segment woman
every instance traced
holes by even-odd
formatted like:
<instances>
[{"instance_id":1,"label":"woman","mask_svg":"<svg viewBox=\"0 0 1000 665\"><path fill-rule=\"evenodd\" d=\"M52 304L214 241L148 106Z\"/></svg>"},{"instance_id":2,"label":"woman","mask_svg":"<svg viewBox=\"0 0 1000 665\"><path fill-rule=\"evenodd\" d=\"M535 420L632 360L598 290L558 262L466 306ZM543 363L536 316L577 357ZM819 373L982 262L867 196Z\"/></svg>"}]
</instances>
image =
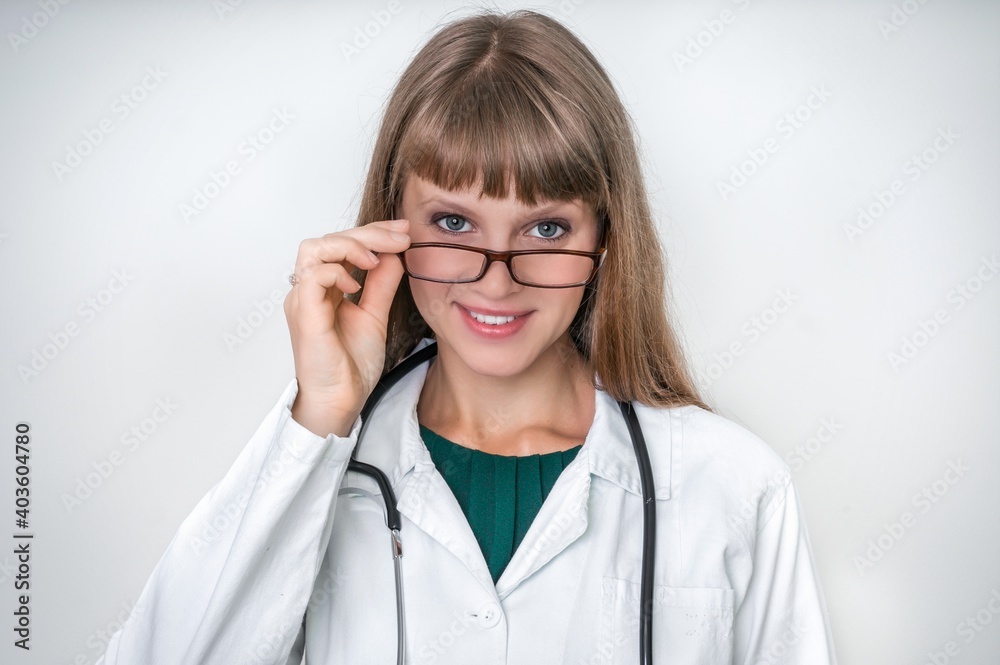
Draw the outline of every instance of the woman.
<instances>
[{"instance_id":1,"label":"woman","mask_svg":"<svg viewBox=\"0 0 1000 665\"><path fill-rule=\"evenodd\" d=\"M384 470L399 502L404 556L401 569L406 663L638 663L643 500L638 466L618 400L632 401L649 449L657 515L651 652L660 663L834 663L831 636L803 522L786 464L756 436L712 413L699 398L664 313L664 272L628 116L605 72L585 46L559 23L535 12L476 15L450 23L430 39L404 73L387 104L355 228L302 242L285 306L297 374L227 474L187 518L153 573L130 619L110 641L104 663L300 663L391 663L397 654L395 565L375 482L347 468L364 420L359 414L380 378L406 356L436 344L437 354L398 380L371 415L357 459Z\"/></svg>"}]
</instances>

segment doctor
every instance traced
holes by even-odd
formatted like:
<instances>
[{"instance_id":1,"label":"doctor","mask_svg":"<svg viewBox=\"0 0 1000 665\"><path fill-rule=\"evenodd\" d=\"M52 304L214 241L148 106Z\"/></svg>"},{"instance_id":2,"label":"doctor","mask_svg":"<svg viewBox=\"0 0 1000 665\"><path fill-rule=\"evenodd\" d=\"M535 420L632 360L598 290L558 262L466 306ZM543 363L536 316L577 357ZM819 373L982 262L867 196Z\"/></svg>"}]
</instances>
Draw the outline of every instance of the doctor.
<instances>
[{"instance_id":1,"label":"doctor","mask_svg":"<svg viewBox=\"0 0 1000 665\"><path fill-rule=\"evenodd\" d=\"M786 464L759 437L712 412L699 398L664 311L664 269L628 116L605 72L587 48L559 23L531 11L460 18L435 34L402 75L385 111L355 228L302 242L286 303L296 375L225 476L186 518L143 590L132 615L107 646L104 665L396 663L397 627L394 560L378 486L370 477L347 469L362 426L361 410L381 376L410 354L436 343L438 353L393 384L369 418L356 457L386 473L401 515L406 663L637 664L643 504L636 456L617 400L632 401L649 450L657 514L651 651L658 664L835 663L831 635L798 499Z\"/></svg>"}]
</instances>

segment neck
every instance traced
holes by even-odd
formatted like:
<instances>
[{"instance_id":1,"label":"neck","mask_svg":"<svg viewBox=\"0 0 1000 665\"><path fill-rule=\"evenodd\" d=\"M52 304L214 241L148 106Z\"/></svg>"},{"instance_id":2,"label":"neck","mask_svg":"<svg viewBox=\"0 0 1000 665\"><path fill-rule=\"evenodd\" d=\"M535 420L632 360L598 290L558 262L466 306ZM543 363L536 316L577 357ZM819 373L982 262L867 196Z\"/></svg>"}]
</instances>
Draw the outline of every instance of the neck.
<instances>
[{"instance_id":1,"label":"neck","mask_svg":"<svg viewBox=\"0 0 1000 665\"><path fill-rule=\"evenodd\" d=\"M472 372L449 348L439 346L438 355L428 369L417 407L419 422L440 435L465 447L499 455L522 456L560 451L582 444L593 422L595 403L595 391L591 370L567 334L526 370L514 376L503 377L485 376Z\"/></svg>"}]
</instances>

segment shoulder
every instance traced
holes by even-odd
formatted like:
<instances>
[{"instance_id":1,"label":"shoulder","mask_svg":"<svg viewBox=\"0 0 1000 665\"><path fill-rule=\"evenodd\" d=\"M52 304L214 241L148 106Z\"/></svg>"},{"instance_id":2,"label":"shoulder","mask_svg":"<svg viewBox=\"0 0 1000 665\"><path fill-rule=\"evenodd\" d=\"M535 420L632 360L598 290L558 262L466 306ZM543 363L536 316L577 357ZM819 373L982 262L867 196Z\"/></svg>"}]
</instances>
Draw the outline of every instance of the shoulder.
<instances>
[{"instance_id":1,"label":"shoulder","mask_svg":"<svg viewBox=\"0 0 1000 665\"><path fill-rule=\"evenodd\" d=\"M746 527L749 538L760 529L784 498L791 479L790 466L765 441L745 427L724 417L696 406L668 407L651 407L640 405L637 410L644 422L651 422L651 432L662 432L670 436L654 436L648 445L669 446L670 456L660 455L661 460L670 459L671 494L684 502L717 507L731 523Z\"/></svg>"},{"instance_id":2,"label":"shoulder","mask_svg":"<svg viewBox=\"0 0 1000 665\"><path fill-rule=\"evenodd\" d=\"M704 462L713 461L724 466L741 469L748 474L788 470L788 465L765 441L745 427L725 417L694 406L686 406L663 409L659 409L672 421L676 423L676 429L682 438L681 443L689 459L697 459Z\"/></svg>"}]
</instances>

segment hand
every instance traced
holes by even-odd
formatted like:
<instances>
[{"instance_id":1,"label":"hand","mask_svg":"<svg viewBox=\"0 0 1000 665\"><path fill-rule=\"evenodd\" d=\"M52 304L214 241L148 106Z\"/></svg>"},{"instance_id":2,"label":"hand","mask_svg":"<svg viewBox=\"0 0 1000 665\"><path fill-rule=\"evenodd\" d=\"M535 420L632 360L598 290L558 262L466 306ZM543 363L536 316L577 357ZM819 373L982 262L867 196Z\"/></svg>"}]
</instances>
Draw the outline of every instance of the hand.
<instances>
[{"instance_id":1,"label":"hand","mask_svg":"<svg viewBox=\"0 0 1000 665\"><path fill-rule=\"evenodd\" d=\"M289 330L299 391L291 411L295 420L320 436L331 434L346 436L381 375L385 359L388 312L404 270L397 254L410 245L408 220L381 221L303 241L300 245L295 266L296 283L283 301ZM367 272L364 290L357 305L346 299L344 294L357 292L362 286L349 275L355 266Z\"/></svg>"}]
</instances>

